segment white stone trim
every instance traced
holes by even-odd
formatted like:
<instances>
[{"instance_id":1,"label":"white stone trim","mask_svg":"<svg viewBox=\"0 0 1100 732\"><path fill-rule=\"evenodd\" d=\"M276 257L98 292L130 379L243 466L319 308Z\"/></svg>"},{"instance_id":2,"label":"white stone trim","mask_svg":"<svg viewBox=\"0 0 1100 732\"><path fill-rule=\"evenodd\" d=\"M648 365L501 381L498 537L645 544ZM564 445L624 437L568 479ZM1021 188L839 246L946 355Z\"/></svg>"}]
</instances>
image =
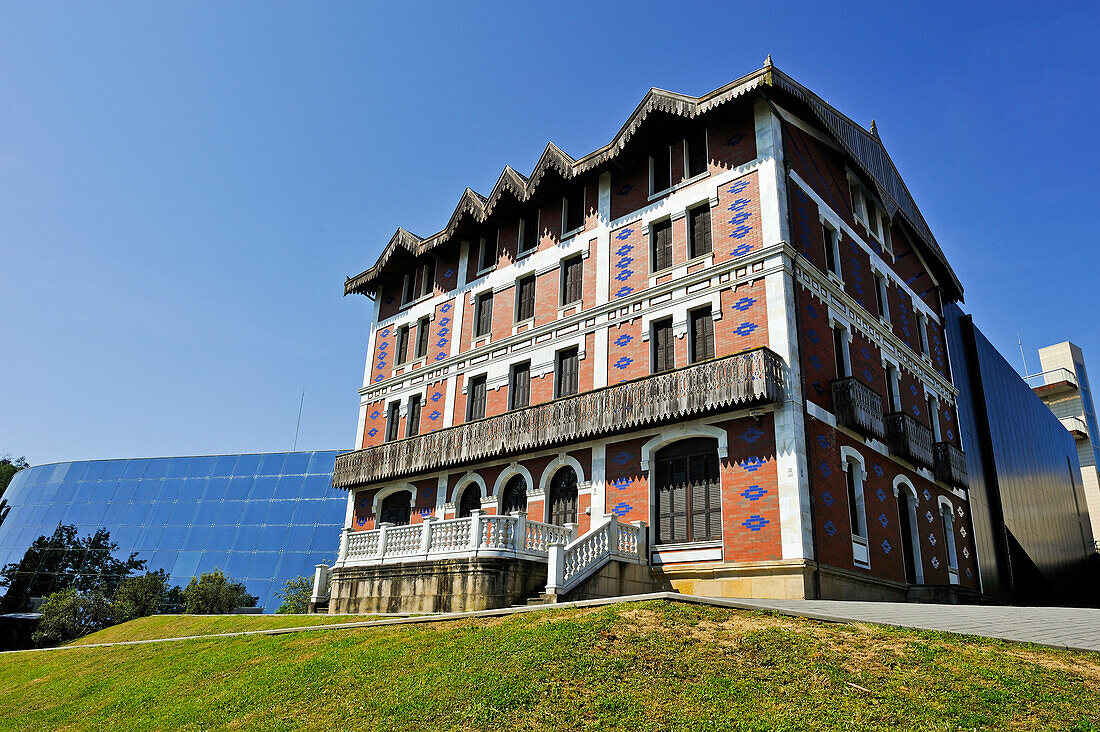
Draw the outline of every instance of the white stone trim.
<instances>
[{"instance_id":1,"label":"white stone trim","mask_svg":"<svg viewBox=\"0 0 1100 732\"><path fill-rule=\"evenodd\" d=\"M470 471L461 477L450 494L448 502L457 505L459 498L467 486L471 484L475 484L479 487L480 494L483 499L488 496L488 492L486 484L483 478L478 473Z\"/></svg>"},{"instance_id":2,"label":"white stone trim","mask_svg":"<svg viewBox=\"0 0 1100 732\"><path fill-rule=\"evenodd\" d=\"M527 487L526 493L530 493L535 483L530 471L524 466L514 461L499 473L492 490L492 496L499 500L502 496L502 490L510 479L516 475L520 475L525 479Z\"/></svg>"},{"instance_id":3,"label":"white stone trim","mask_svg":"<svg viewBox=\"0 0 1100 732\"><path fill-rule=\"evenodd\" d=\"M377 491L372 502L372 514L377 517L382 501L387 497L395 493L406 491L410 492L411 497L410 502L410 508L415 508L417 497L417 488L411 483L406 482L388 486Z\"/></svg>"},{"instance_id":4,"label":"white stone trim","mask_svg":"<svg viewBox=\"0 0 1100 732\"><path fill-rule=\"evenodd\" d=\"M546 496L552 476L561 468L567 466L572 467L576 473L578 481L578 495L580 491L580 487L585 481L585 476L583 467L577 459L565 453L559 453L543 470L538 486L538 490Z\"/></svg>"},{"instance_id":5,"label":"white stone trim","mask_svg":"<svg viewBox=\"0 0 1100 732\"><path fill-rule=\"evenodd\" d=\"M920 541L920 532L916 510L919 503L917 491L910 480L905 475L897 475L893 481L893 492L896 498L903 489L910 498L908 502L909 510L910 540L913 546L914 584L924 584L924 577ZM903 547L899 547L899 551L904 551Z\"/></svg>"},{"instance_id":6,"label":"white stone trim","mask_svg":"<svg viewBox=\"0 0 1100 732\"><path fill-rule=\"evenodd\" d=\"M719 458L724 459L728 457L728 434L726 430L720 427L704 424L692 424L680 423L679 425L664 427L661 432L646 442L641 449L641 461L640 468L641 472L649 472L651 467L652 455L664 447L679 441L695 437L702 437L716 439L718 443L718 452ZM729 415L717 415L723 417Z\"/></svg>"}]
</instances>

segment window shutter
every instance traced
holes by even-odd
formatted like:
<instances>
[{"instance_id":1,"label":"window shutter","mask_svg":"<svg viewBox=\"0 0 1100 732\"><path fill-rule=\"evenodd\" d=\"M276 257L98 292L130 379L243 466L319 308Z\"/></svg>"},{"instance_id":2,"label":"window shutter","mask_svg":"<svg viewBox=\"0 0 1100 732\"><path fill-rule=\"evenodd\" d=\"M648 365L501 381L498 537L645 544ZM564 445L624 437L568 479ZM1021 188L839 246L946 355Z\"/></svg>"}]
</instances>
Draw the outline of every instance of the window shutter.
<instances>
[{"instance_id":1,"label":"window shutter","mask_svg":"<svg viewBox=\"0 0 1100 732\"><path fill-rule=\"evenodd\" d=\"M511 408L515 409L529 406L530 396L530 366L528 362L514 367L512 374L511 397Z\"/></svg>"},{"instance_id":2,"label":"window shutter","mask_svg":"<svg viewBox=\"0 0 1100 732\"><path fill-rule=\"evenodd\" d=\"M713 322L711 313L706 312L701 319L702 321L703 339L704 343L703 358L708 359L713 358L715 354Z\"/></svg>"},{"instance_id":3,"label":"window shutter","mask_svg":"<svg viewBox=\"0 0 1100 732\"><path fill-rule=\"evenodd\" d=\"M579 301L582 296L582 261L579 257L563 262L564 272L563 281L563 294L562 305Z\"/></svg>"},{"instance_id":4,"label":"window shutter","mask_svg":"<svg viewBox=\"0 0 1100 732\"><path fill-rule=\"evenodd\" d=\"M671 321L666 320L656 324L654 338L655 342L654 346L656 362L655 367L655 372L663 372L674 368L675 359L674 352L674 342Z\"/></svg>"},{"instance_id":5,"label":"window shutter","mask_svg":"<svg viewBox=\"0 0 1100 732\"><path fill-rule=\"evenodd\" d=\"M477 329L476 336L480 336L488 334L491 328L492 308L492 292L479 296L477 303Z\"/></svg>"},{"instance_id":6,"label":"window shutter","mask_svg":"<svg viewBox=\"0 0 1100 732\"><path fill-rule=\"evenodd\" d=\"M408 326L401 326L398 331L398 337L396 361L397 365L403 364L407 361L409 330Z\"/></svg>"},{"instance_id":7,"label":"window shutter","mask_svg":"<svg viewBox=\"0 0 1100 732\"><path fill-rule=\"evenodd\" d=\"M672 232L671 221L665 221L651 226L651 235L653 239L654 257L654 266L655 270L661 270L672 266Z\"/></svg>"},{"instance_id":8,"label":"window shutter","mask_svg":"<svg viewBox=\"0 0 1100 732\"><path fill-rule=\"evenodd\" d=\"M690 214L692 258L701 256L712 252L711 237L711 215L709 205L703 205L692 210Z\"/></svg>"},{"instance_id":9,"label":"window shutter","mask_svg":"<svg viewBox=\"0 0 1100 732\"><path fill-rule=\"evenodd\" d=\"M416 395L410 398L407 421L407 436L411 437L418 434L419 430L421 407L420 396Z\"/></svg>"}]
</instances>

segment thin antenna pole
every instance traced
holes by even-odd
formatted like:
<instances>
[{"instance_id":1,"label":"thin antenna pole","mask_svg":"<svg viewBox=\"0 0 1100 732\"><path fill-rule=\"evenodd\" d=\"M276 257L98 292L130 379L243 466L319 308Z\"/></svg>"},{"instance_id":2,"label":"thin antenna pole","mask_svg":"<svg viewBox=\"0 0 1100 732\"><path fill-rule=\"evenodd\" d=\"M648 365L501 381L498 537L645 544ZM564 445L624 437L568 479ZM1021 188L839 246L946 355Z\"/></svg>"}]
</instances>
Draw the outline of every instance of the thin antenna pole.
<instances>
[{"instance_id":1,"label":"thin antenna pole","mask_svg":"<svg viewBox=\"0 0 1100 732\"><path fill-rule=\"evenodd\" d=\"M1020 337L1020 333L1018 330L1018 343L1023 364L1024 372L1024 377L1031 376L1026 363L1026 358L1024 350L1022 346L1022 341Z\"/></svg>"},{"instance_id":2,"label":"thin antenna pole","mask_svg":"<svg viewBox=\"0 0 1100 732\"><path fill-rule=\"evenodd\" d=\"M305 389L304 386L301 395L299 411L297 421L293 446L292 451L296 451L296 446L299 432L302 410L304 403L304 399Z\"/></svg>"}]
</instances>

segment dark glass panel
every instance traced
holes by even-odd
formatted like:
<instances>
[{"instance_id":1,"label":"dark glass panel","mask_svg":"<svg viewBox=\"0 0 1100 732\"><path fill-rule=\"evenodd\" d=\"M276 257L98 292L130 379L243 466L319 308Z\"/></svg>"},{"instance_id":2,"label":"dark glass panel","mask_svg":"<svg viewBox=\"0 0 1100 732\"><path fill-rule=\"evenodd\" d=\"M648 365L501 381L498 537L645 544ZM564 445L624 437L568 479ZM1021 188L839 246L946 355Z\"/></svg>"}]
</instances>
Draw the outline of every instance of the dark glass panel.
<instances>
[{"instance_id":1,"label":"dark glass panel","mask_svg":"<svg viewBox=\"0 0 1100 732\"><path fill-rule=\"evenodd\" d=\"M233 469L237 461L237 456L232 455L230 456L216 456L213 468L210 475L217 477L228 477L233 474Z\"/></svg>"},{"instance_id":2,"label":"dark glass panel","mask_svg":"<svg viewBox=\"0 0 1100 732\"><path fill-rule=\"evenodd\" d=\"M192 490L186 491L192 495L188 496L181 496L181 498L188 498L195 497L205 503L216 503L224 498L231 479L224 477L211 477L200 483L199 481L189 481L186 487ZM194 488L199 488L198 495L194 495Z\"/></svg>"},{"instance_id":3,"label":"dark glass panel","mask_svg":"<svg viewBox=\"0 0 1100 732\"><path fill-rule=\"evenodd\" d=\"M313 525L293 525L286 529L287 536L285 545L288 549L306 551L312 548L312 543L317 532L317 528ZM329 534L325 531L328 541L332 541L333 535Z\"/></svg>"},{"instance_id":4,"label":"dark glass panel","mask_svg":"<svg viewBox=\"0 0 1100 732\"><path fill-rule=\"evenodd\" d=\"M171 513L168 520L168 525L181 525L185 526L190 524L198 506L197 502L189 501L177 502L173 505Z\"/></svg>"},{"instance_id":5,"label":"dark glass panel","mask_svg":"<svg viewBox=\"0 0 1100 732\"><path fill-rule=\"evenodd\" d=\"M180 551L170 572L174 576L182 578L190 578L197 575L202 553L201 551Z\"/></svg>"},{"instance_id":6,"label":"dark glass panel","mask_svg":"<svg viewBox=\"0 0 1100 732\"><path fill-rule=\"evenodd\" d=\"M259 548L268 551L278 551L282 549L286 541L287 529L285 525L268 524L263 527L261 531Z\"/></svg>"},{"instance_id":7,"label":"dark glass panel","mask_svg":"<svg viewBox=\"0 0 1100 732\"><path fill-rule=\"evenodd\" d=\"M297 524L315 524L320 522L323 516L324 502L316 500L299 500L294 510L292 517L292 523Z\"/></svg>"},{"instance_id":8,"label":"dark glass panel","mask_svg":"<svg viewBox=\"0 0 1100 732\"><path fill-rule=\"evenodd\" d=\"M211 502L203 501L198 504L196 512L192 519L192 524L197 525L201 524L206 525L212 525L220 522L222 518L221 513L222 504L217 502Z\"/></svg>"},{"instance_id":9,"label":"dark glass panel","mask_svg":"<svg viewBox=\"0 0 1100 732\"><path fill-rule=\"evenodd\" d=\"M247 572L253 556L252 552L246 552L234 551L228 553L228 557L224 566L224 572L229 576L235 578L243 578Z\"/></svg>"},{"instance_id":10,"label":"dark glass panel","mask_svg":"<svg viewBox=\"0 0 1100 732\"><path fill-rule=\"evenodd\" d=\"M193 478L201 478L206 477L212 474L215 463L215 456L202 456L193 458L186 476Z\"/></svg>"},{"instance_id":11,"label":"dark glass panel","mask_svg":"<svg viewBox=\"0 0 1100 732\"><path fill-rule=\"evenodd\" d=\"M241 521L242 524L263 524L269 511L269 502L246 502L244 506L244 510Z\"/></svg>"},{"instance_id":12,"label":"dark glass panel","mask_svg":"<svg viewBox=\"0 0 1100 732\"><path fill-rule=\"evenodd\" d=\"M184 551L189 551L202 550L206 548L211 531L211 526L203 524L194 524L188 531L180 548Z\"/></svg>"},{"instance_id":13,"label":"dark glass panel","mask_svg":"<svg viewBox=\"0 0 1100 732\"><path fill-rule=\"evenodd\" d=\"M295 499L301 496L306 478L300 475L285 475L278 478L276 487L273 494L274 499Z\"/></svg>"},{"instance_id":14,"label":"dark glass panel","mask_svg":"<svg viewBox=\"0 0 1100 732\"><path fill-rule=\"evenodd\" d=\"M65 470L62 480L65 483L72 483L80 480L81 479L89 464L86 462L79 462L73 463Z\"/></svg>"},{"instance_id":15,"label":"dark glass panel","mask_svg":"<svg viewBox=\"0 0 1100 732\"><path fill-rule=\"evenodd\" d=\"M261 460L262 456L257 454L248 454L239 456L233 470L233 475L237 476L254 475L257 473Z\"/></svg>"},{"instance_id":16,"label":"dark glass panel","mask_svg":"<svg viewBox=\"0 0 1100 732\"><path fill-rule=\"evenodd\" d=\"M179 526L167 525L164 529L161 539L161 549L166 549L170 551L175 551L181 546L188 530L188 526ZM170 569L170 567L165 568Z\"/></svg>"},{"instance_id":17,"label":"dark glass panel","mask_svg":"<svg viewBox=\"0 0 1100 732\"><path fill-rule=\"evenodd\" d=\"M193 460L201 460L201 458L195 458L186 457L182 458L173 458L169 459L164 478L180 478L190 475Z\"/></svg>"},{"instance_id":18,"label":"dark glass panel","mask_svg":"<svg viewBox=\"0 0 1100 732\"><path fill-rule=\"evenodd\" d=\"M248 501L266 501L271 499L275 494L280 478L276 476L259 476L255 478L248 495Z\"/></svg>"},{"instance_id":19,"label":"dark glass panel","mask_svg":"<svg viewBox=\"0 0 1100 732\"><path fill-rule=\"evenodd\" d=\"M229 479L227 488L224 497L225 501L242 501L254 497L262 498L265 494L269 496L272 489L267 485L273 483L276 479L272 477L233 476ZM266 482L257 489L257 483Z\"/></svg>"},{"instance_id":20,"label":"dark glass panel","mask_svg":"<svg viewBox=\"0 0 1100 732\"><path fill-rule=\"evenodd\" d=\"M277 475L281 474L286 455L282 453L266 454L261 456L260 466L257 472L258 475Z\"/></svg>"},{"instance_id":21,"label":"dark glass panel","mask_svg":"<svg viewBox=\"0 0 1100 732\"><path fill-rule=\"evenodd\" d=\"M149 459L147 466L141 475L142 479L157 479L162 477L166 474L170 460L166 458Z\"/></svg>"},{"instance_id":22,"label":"dark glass panel","mask_svg":"<svg viewBox=\"0 0 1100 732\"><path fill-rule=\"evenodd\" d=\"M301 475L306 473L309 465L309 453L290 453L286 455L285 463L282 468L281 474L288 475Z\"/></svg>"},{"instance_id":23,"label":"dark glass panel","mask_svg":"<svg viewBox=\"0 0 1100 732\"><path fill-rule=\"evenodd\" d=\"M309 474L322 474L329 478L328 484L331 485L331 476L334 470L336 453L332 452L315 452L311 454L308 471Z\"/></svg>"},{"instance_id":24,"label":"dark glass panel","mask_svg":"<svg viewBox=\"0 0 1100 732\"><path fill-rule=\"evenodd\" d=\"M82 480L87 481L96 481L101 480L107 465L105 461L94 461L89 463L83 475Z\"/></svg>"}]
</instances>

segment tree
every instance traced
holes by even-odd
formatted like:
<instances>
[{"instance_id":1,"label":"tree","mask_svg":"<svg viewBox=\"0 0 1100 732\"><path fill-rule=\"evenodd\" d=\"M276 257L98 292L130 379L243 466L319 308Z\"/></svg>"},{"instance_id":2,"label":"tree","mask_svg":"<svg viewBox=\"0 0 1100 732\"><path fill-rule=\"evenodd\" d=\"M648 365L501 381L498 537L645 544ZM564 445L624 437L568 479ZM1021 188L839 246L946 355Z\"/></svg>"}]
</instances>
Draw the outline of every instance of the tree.
<instances>
[{"instance_id":1,"label":"tree","mask_svg":"<svg viewBox=\"0 0 1100 732\"><path fill-rule=\"evenodd\" d=\"M276 613L308 613L308 607L312 594L312 579L306 576L299 576L286 581L281 592L275 594L283 600Z\"/></svg>"},{"instance_id":2,"label":"tree","mask_svg":"<svg viewBox=\"0 0 1100 732\"><path fill-rule=\"evenodd\" d=\"M23 469L30 467L24 456L13 459L9 457L0 458L0 496L2 496L16 473Z\"/></svg>"},{"instance_id":3,"label":"tree","mask_svg":"<svg viewBox=\"0 0 1100 732\"><path fill-rule=\"evenodd\" d=\"M216 569L212 572L203 573L197 578L193 577L183 592L184 612L191 614L224 614L241 607L254 607L259 599L248 594L243 583L231 581L221 570Z\"/></svg>"},{"instance_id":4,"label":"tree","mask_svg":"<svg viewBox=\"0 0 1100 732\"><path fill-rule=\"evenodd\" d=\"M30 598L47 596L55 592L71 588L87 595L97 592L111 599L122 580L132 573L146 570L146 561L137 559L136 551L122 561L113 556L119 546L110 540L109 532L102 528L84 538L78 537L76 526L60 524L51 536L41 536L33 542L19 562L6 565L0 572L0 587L8 587L7 592L0 602L0 612L18 612L29 608Z\"/></svg>"},{"instance_id":5,"label":"tree","mask_svg":"<svg viewBox=\"0 0 1100 732\"><path fill-rule=\"evenodd\" d=\"M144 574L124 579L119 585L111 605L112 619L114 623L120 623L164 611L169 591L166 574L162 569Z\"/></svg>"}]
</instances>

